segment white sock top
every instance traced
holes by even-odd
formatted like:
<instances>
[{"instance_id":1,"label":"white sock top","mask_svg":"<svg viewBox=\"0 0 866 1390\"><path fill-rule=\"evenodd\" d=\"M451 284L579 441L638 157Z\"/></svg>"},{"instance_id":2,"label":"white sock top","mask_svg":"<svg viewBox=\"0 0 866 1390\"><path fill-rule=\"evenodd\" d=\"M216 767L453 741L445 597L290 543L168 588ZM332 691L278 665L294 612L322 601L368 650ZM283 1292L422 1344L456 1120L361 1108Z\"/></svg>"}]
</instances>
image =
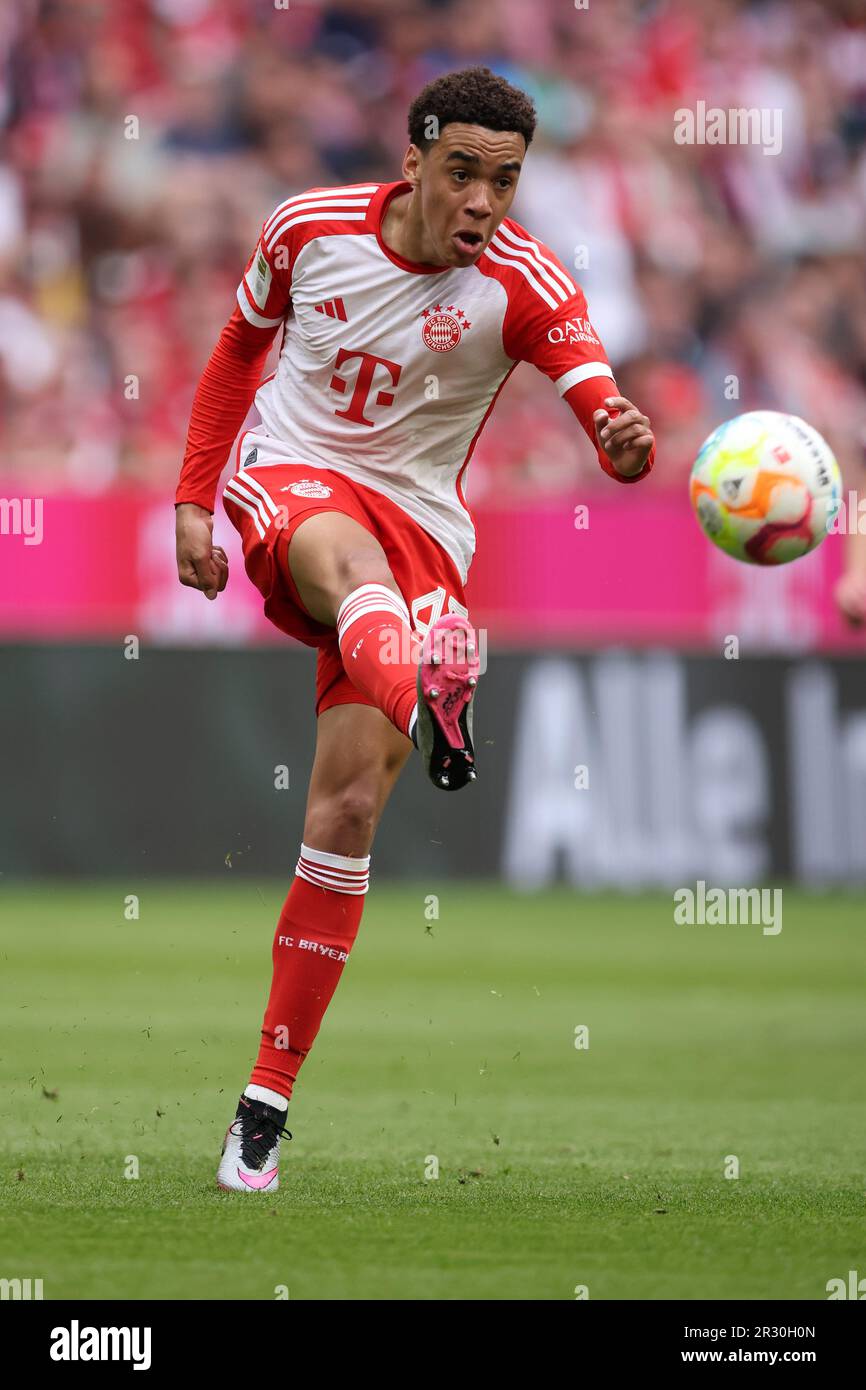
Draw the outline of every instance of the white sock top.
<instances>
[{"instance_id":1,"label":"white sock top","mask_svg":"<svg viewBox=\"0 0 866 1390\"><path fill-rule=\"evenodd\" d=\"M300 856L296 866L296 875L320 887L353 895L366 894L369 884L370 855L356 858L313 849L302 843Z\"/></svg>"},{"instance_id":2,"label":"white sock top","mask_svg":"<svg viewBox=\"0 0 866 1390\"><path fill-rule=\"evenodd\" d=\"M246 1098L263 1102L280 1111L287 1112L288 1099L280 1094L272 1090L250 1082L245 1089L243 1094Z\"/></svg>"}]
</instances>

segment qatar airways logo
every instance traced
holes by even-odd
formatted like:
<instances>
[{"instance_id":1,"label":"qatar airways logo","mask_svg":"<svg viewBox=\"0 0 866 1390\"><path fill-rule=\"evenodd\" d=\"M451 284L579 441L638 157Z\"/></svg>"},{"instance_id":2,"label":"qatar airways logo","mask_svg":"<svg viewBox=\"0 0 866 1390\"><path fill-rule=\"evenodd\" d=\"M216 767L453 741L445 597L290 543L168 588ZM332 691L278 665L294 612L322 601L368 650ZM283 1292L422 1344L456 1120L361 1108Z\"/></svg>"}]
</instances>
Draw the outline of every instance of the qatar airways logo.
<instances>
[{"instance_id":1,"label":"qatar airways logo","mask_svg":"<svg viewBox=\"0 0 866 1390\"><path fill-rule=\"evenodd\" d=\"M548 341L553 344L570 343L568 344L587 343L600 347L600 343L589 320L581 317L567 320L564 324L554 326L547 332Z\"/></svg>"}]
</instances>

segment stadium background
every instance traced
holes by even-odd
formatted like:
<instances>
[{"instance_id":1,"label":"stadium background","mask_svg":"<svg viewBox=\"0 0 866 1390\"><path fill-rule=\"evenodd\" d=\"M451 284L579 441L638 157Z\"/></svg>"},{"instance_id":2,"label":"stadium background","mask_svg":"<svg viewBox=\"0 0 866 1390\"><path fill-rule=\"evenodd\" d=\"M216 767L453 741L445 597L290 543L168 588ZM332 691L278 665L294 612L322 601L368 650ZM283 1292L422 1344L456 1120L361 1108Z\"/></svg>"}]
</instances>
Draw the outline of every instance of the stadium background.
<instances>
[{"instance_id":1,"label":"stadium background","mask_svg":"<svg viewBox=\"0 0 866 1390\"><path fill-rule=\"evenodd\" d=\"M219 332L262 219L281 198L309 186L397 176L409 99L427 79L446 69L483 61L533 92L541 119L514 213L575 269L624 391L650 413L659 443L653 481L635 490L611 488L556 393L527 366L515 372L472 460L468 491L480 537L468 598L487 639L488 675L480 700L482 782L447 813L417 775L405 774L375 848L379 877L418 874L434 846L438 873L501 876L513 884L668 885L705 875L747 884L774 875L815 883L863 881L866 867L866 708L862 636L847 630L831 600L845 541L833 536L815 556L775 572L753 572L712 551L690 518L685 483L698 444L719 420L754 406L796 411L828 436L851 488L862 486L866 400L866 36L858 5L605 2L580 10L559 0L293 2L287 10L265 0L13 1L0 14L0 497L43 500L43 541L0 535L0 628L6 786L0 818L0 866L6 876L287 872L299 837L312 740L312 655L268 629L222 513L216 528L234 563L228 591L213 605L175 582L172 499L194 384ZM700 97L710 105L782 108L783 151L675 144L672 112ZM575 790L575 768L587 766L589 789ZM731 634L740 642L739 660L724 655Z\"/></svg>"},{"instance_id":2,"label":"stadium background","mask_svg":"<svg viewBox=\"0 0 866 1390\"><path fill-rule=\"evenodd\" d=\"M696 446L717 421L755 405L796 411L828 435L852 486L861 486L866 383L866 39L861 4L569 1L290 0L8 0L0 6L0 501L43 501L42 543L0 533L0 1003L5 1027L0 1069L0 1277L44 1280L45 1299L309 1299L564 1299L825 1299L829 1279L863 1269L864 1035L866 780L864 637L845 629L832 603L843 538L779 572L755 572L713 552L690 516L684 485ZM650 413L660 442L653 480L630 490L607 482L548 381L515 371L469 470L480 541L468 596L486 636L488 670L478 696L482 780L462 797L441 797L408 768L378 834L362 931L291 1104L292 1140L276 1198L236 1202L213 1187L215 1156L257 1042L273 929L297 852L312 745L312 654L267 631L226 522L216 521L235 572L216 604L176 583L172 500L193 386L222 325L262 219L278 200L309 185L394 177L405 142L405 107L428 76L481 60L533 90L542 120L514 211L580 278L623 387ZM672 112L697 101L784 109L783 152L675 145ZM676 925L671 887L709 882L783 885L784 927ZM665 1344L657 1314L648 1359Z\"/></svg>"}]
</instances>

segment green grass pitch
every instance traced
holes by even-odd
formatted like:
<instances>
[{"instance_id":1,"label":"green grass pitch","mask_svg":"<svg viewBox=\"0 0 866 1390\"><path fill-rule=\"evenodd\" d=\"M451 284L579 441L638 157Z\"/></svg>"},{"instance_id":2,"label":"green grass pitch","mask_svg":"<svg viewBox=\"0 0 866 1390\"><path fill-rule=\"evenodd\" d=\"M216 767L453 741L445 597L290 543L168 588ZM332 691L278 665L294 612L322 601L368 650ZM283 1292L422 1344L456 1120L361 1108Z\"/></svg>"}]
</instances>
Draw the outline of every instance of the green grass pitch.
<instances>
[{"instance_id":1,"label":"green grass pitch","mask_svg":"<svg viewBox=\"0 0 866 1390\"><path fill-rule=\"evenodd\" d=\"M866 1269L866 1018L862 998L866 945L863 897L784 893L783 931L773 938L756 926L676 926L670 896L582 896L563 890L523 898L498 886L439 884L439 920L424 918L429 887L373 886L357 946L292 1101L280 1192L256 1199L220 1193L213 1183L219 1148L255 1049L282 886L231 876L219 885L141 885L139 921L123 919L125 885L6 887L2 931L2 1276L43 1278L45 1298L273 1299L284 1285L291 1299L573 1299L579 1285L594 1299L825 1299L827 1280ZM739 1178L724 1177L729 1154L739 1160ZM578 1026L588 1028L589 1047L574 1047Z\"/></svg>"}]
</instances>

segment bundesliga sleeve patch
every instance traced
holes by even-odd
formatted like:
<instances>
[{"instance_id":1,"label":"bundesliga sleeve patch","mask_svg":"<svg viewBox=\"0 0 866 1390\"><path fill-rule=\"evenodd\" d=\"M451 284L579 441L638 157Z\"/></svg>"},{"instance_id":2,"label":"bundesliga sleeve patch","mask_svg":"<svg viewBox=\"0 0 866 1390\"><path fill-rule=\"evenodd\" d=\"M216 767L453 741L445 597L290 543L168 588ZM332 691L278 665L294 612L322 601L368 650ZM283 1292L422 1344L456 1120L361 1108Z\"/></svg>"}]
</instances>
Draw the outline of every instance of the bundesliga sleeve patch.
<instances>
[{"instance_id":1,"label":"bundesliga sleeve patch","mask_svg":"<svg viewBox=\"0 0 866 1390\"><path fill-rule=\"evenodd\" d=\"M245 282L256 305L261 309L265 308L272 281L272 273L266 259L260 242L245 278Z\"/></svg>"}]
</instances>

